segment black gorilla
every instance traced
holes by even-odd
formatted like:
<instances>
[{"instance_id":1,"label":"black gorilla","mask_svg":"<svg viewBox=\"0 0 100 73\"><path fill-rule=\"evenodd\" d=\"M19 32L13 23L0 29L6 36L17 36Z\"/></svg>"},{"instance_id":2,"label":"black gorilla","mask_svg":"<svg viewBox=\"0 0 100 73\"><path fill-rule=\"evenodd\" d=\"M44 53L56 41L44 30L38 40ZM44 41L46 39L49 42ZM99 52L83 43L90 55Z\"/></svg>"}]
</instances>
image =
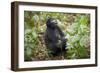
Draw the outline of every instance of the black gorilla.
<instances>
[{"instance_id":1,"label":"black gorilla","mask_svg":"<svg viewBox=\"0 0 100 73\"><path fill-rule=\"evenodd\" d=\"M54 56L56 56L63 55L63 57L66 51L65 47L66 49L66 40L64 34L61 30L57 24L58 24L56 19L54 18L49 18L46 23L47 28L45 34L45 42L47 49L51 50L51 54Z\"/></svg>"}]
</instances>

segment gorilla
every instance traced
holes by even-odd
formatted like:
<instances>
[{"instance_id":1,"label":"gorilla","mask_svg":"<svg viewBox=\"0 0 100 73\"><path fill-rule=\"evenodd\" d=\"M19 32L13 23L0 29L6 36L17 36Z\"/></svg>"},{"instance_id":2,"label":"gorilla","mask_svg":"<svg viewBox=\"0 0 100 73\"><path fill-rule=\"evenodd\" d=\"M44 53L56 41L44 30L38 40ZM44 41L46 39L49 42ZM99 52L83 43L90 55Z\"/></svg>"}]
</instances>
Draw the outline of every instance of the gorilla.
<instances>
[{"instance_id":1,"label":"gorilla","mask_svg":"<svg viewBox=\"0 0 100 73\"><path fill-rule=\"evenodd\" d=\"M65 37L64 33L63 33L58 25L57 20L54 18L49 18L46 23L47 29L46 27L45 37L45 41L44 39L45 43L45 44L48 50L49 49L50 50L52 55L55 56L62 56L60 55L64 56L66 52L66 48L65 50L66 47L66 43L67 39Z\"/></svg>"}]
</instances>

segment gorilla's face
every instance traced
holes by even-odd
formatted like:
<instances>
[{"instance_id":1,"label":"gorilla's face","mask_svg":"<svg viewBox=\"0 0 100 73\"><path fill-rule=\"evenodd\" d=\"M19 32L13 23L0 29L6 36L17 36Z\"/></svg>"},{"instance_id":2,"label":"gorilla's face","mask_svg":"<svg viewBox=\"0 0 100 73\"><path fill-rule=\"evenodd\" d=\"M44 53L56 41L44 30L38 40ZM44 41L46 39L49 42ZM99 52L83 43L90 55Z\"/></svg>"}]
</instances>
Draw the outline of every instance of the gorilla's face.
<instances>
[{"instance_id":1,"label":"gorilla's face","mask_svg":"<svg viewBox=\"0 0 100 73\"><path fill-rule=\"evenodd\" d=\"M57 21L55 20L53 20L49 23L51 23L51 27L54 28L56 28L57 25Z\"/></svg>"},{"instance_id":2,"label":"gorilla's face","mask_svg":"<svg viewBox=\"0 0 100 73\"><path fill-rule=\"evenodd\" d=\"M57 27L57 20L53 18L50 18L47 22L47 27L49 27L53 29Z\"/></svg>"}]
</instances>

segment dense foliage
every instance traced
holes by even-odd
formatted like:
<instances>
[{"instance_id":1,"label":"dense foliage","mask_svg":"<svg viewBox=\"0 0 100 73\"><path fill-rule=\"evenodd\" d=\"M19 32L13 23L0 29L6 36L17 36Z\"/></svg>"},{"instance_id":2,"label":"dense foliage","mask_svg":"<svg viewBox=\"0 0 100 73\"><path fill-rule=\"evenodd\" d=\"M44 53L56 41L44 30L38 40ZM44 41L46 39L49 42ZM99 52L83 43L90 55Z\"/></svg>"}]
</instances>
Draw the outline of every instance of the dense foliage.
<instances>
[{"instance_id":1,"label":"dense foliage","mask_svg":"<svg viewBox=\"0 0 100 73\"><path fill-rule=\"evenodd\" d=\"M46 22L49 17L53 17L56 18L59 25L62 30L65 34L67 39L67 45L66 49L69 49L66 52L66 59L78 59L89 58L90 56L90 15L88 14L84 14L80 13L82 14L74 13L63 13L49 12L45 12L25 11L24 14L24 55L25 61L40 60L47 60L52 59L49 55L48 56L49 52L46 48L44 42L44 33L46 29Z\"/></svg>"}]
</instances>

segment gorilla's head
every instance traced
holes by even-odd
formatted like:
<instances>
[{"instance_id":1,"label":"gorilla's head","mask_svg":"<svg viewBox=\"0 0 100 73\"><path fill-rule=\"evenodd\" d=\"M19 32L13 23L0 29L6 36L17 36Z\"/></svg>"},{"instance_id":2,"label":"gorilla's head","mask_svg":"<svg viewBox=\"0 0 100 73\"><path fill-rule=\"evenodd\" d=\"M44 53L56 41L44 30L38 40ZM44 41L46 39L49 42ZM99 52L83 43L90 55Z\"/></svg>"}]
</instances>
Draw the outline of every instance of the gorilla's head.
<instances>
[{"instance_id":1,"label":"gorilla's head","mask_svg":"<svg viewBox=\"0 0 100 73\"><path fill-rule=\"evenodd\" d=\"M57 20L54 18L49 18L46 23L47 27L49 27L53 29L57 27Z\"/></svg>"}]
</instances>

